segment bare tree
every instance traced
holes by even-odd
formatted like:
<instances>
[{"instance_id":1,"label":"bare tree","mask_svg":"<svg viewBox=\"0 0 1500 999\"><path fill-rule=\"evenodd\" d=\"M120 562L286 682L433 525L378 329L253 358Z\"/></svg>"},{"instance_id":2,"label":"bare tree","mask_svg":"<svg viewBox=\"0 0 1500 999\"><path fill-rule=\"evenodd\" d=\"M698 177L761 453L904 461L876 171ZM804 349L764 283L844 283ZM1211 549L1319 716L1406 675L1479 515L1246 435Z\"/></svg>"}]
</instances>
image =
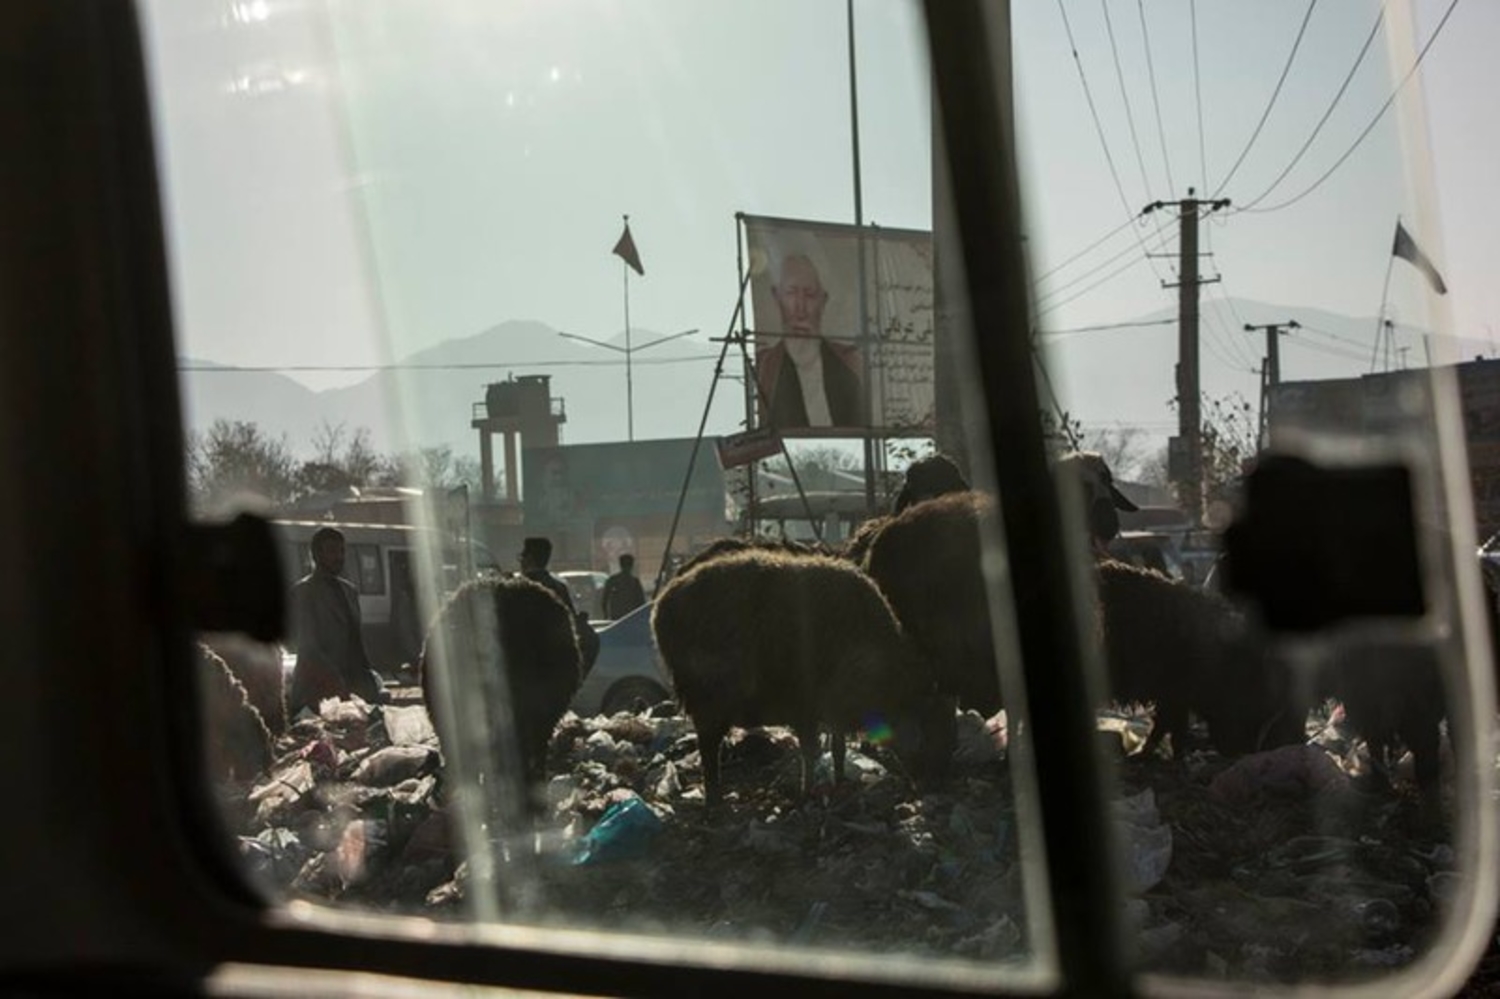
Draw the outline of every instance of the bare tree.
<instances>
[{"instance_id":1,"label":"bare tree","mask_svg":"<svg viewBox=\"0 0 1500 999\"><path fill-rule=\"evenodd\" d=\"M444 490L467 484L473 492L479 490L481 474L478 458L468 455L455 455L450 445L439 445L422 448L390 459L394 480L391 484L403 485L423 489Z\"/></svg>"},{"instance_id":2,"label":"bare tree","mask_svg":"<svg viewBox=\"0 0 1500 999\"><path fill-rule=\"evenodd\" d=\"M1238 392L1222 397L1205 399L1203 404L1202 439L1204 494L1209 502L1227 500L1237 487L1249 464L1258 452L1259 429L1256 414L1250 403Z\"/></svg>"},{"instance_id":3,"label":"bare tree","mask_svg":"<svg viewBox=\"0 0 1500 999\"><path fill-rule=\"evenodd\" d=\"M288 502L297 492L296 463L284 437L271 439L254 422L221 420L215 421L204 434L191 436L188 445L188 473L191 505L197 514L207 516L223 515L238 509L271 509Z\"/></svg>"},{"instance_id":4,"label":"bare tree","mask_svg":"<svg viewBox=\"0 0 1500 999\"><path fill-rule=\"evenodd\" d=\"M1138 427L1090 428L1082 433L1082 448L1099 453L1104 459L1117 479L1138 482L1149 482L1159 456L1153 451L1151 439ZM1161 470L1163 475L1165 471L1163 462Z\"/></svg>"}]
</instances>

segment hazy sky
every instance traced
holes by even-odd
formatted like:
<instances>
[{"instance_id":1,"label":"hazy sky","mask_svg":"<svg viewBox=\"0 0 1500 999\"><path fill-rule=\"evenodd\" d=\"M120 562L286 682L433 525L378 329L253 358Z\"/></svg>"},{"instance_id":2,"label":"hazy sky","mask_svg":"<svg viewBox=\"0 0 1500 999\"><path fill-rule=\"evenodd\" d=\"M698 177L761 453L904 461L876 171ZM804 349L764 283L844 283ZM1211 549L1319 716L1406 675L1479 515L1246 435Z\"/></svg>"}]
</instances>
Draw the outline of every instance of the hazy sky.
<instances>
[{"instance_id":1,"label":"hazy sky","mask_svg":"<svg viewBox=\"0 0 1500 999\"><path fill-rule=\"evenodd\" d=\"M631 326L662 333L700 327L700 340L723 333L736 302L736 211L842 222L854 220L845 6L840 0L764 0L738 5L681 0L528 0L499 3L147 0L183 354L227 364L314 367L379 363L518 318L605 340L624 329L621 262L610 253L627 212L647 273L630 281ZM1216 192L1264 112L1309 4L1300 0L1063 1L1124 196L1115 190L1055 2L1015 2L1014 35L1032 264L1037 276L1120 225L1148 201ZM1465 0L1427 56L1421 78L1430 115L1407 115L1407 126L1429 134L1440 215L1418 219L1410 196L1424 173L1420 144L1401 146L1393 113L1325 184L1295 206L1264 213L1225 213L1205 231L1206 271L1224 282L1206 290L1205 364L1248 372L1260 358L1220 300L1226 295L1370 316L1378 309L1396 212L1405 212L1448 280L1454 332L1478 339L1460 354L1484 350L1500 304L1489 263L1499 256L1500 203L1491 181L1500 125L1490 106L1500 73L1489 51L1500 37L1500 4ZM929 103L916 9L899 0L857 0L856 9L864 219L888 226L930 228ZM1244 205L1263 193L1322 116L1382 6L1377 0L1327 0L1315 6L1277 104L1223 194ZM1143 262L1130 234L1174 252L1170 218L1121 230L1092 253L1039 284L1044 329L1114 323L1172 305L1173 261ZM1305 158L1260 205L1272 207L1307 188L1349 145L1393 90L1392 47L1383 31ZM1392 309L1402 322L1425 322L1421 279L1402 263L1391 278ZM1451 0L1416 0L1416 46L1425 41ZM1203 128L1199 133L1190 14L1196 13ZM348 383L361 373L296 372L313 386ZM1326 340L1358 372L1360 348ZM685 376L696 399L709 368ZM1121 77L1141 151L1131 142ZM1120 252L1118 264L1078 277ZM1088 290L1134 258L1137 265ZM1389 0L1388 19L1407 5Z\"/></svg>"}]
</instances>

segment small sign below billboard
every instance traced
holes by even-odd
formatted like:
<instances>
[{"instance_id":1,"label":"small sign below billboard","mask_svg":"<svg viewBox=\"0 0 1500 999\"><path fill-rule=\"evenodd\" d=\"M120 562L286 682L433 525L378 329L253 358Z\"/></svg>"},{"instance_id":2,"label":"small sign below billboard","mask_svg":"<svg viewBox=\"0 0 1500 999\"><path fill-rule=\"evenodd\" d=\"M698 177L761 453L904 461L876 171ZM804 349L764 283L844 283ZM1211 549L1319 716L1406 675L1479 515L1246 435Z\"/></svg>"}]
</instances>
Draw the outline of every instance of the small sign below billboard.
<instances>
[{"instance_id":1,"label":"small sign below billboard","mask_svg":"<svg viewBox=\"0 0 1500 999\"><path fill-rule=\"evenodd\" d=\"M741 466L781 452L781 439L773 427L762 427L748 431L717 438L715 444L720 466L725 469Z\"/></svg>"}]
</instances>

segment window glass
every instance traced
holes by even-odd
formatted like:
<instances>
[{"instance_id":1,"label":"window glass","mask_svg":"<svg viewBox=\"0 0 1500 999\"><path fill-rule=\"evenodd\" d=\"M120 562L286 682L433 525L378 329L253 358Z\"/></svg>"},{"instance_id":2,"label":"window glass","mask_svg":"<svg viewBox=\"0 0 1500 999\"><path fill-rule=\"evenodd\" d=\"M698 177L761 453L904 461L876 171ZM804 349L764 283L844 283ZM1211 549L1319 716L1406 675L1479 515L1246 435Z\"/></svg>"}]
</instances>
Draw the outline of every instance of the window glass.
<instances>
[{"instance_id":1,"label":"window glass","mask_svg":"<svg viewBox=\"0 0 1500 999\"><path fill-rule=\"evenodd\" d=\"M1267 982L1350 982L1400 974L1450 957L1488 806L1479 795L1489 776L1467 764L1493 726L1489 640L1474 556L1477 540L1500 528L1490 507L1493 345L1481 339L1485 284L1471 257L1445 255L1437 208L1452 233L1470 230L1469 208L1493 195L1434 186L1434 176L1461 179L1474 133L1452 127L1474 98L1451 85L1462 67L1486 61L1463 35L1491 18L1449 3L1096 4L1012 4L1018 127L1044 394L1060 450L1083 448L1104 456L1123 499L1113 498L1094 469L1083 469L1100 636L1113 704L1100 717L1118 767L1131 927L1140 968L1172 975ZM1421 580L1425 602L1413 612L1366 604L1299 633L1269 627L1302 614L1307 625L1362 584L1389 598L1402 576ZM1238 597L1224 529L1250 502L1249 549L1276 553L1253 601ZM1317 493L1287 487L1302 470L1321 477ZM1258 469L1265 489L1249 502L1245 477ZM1392 466L1412 476L1382 493Z\"/></svg>"},{"instance_id":2,"label":"window glass","mask_svg":"<svg viewBox=\"0 0 1500 999\"><path fill-rule=\"evenodd\" d=\"M386 590L384 569L381 563L381 549L374 545L355 545L350 548L353 556L356 560L358 585L361 595L384 595Z\"/></svg>"},{"instance_id":3,"label":"window glass","mask_svg":"<svg viewBox=\"0 0 1500 999\"><path fill-rule=\"evenodd\" d=\"M255 508L310 556L286 577L297 647L237 649L215 636L204 658L231 709L260 701L263 729L215 703L204 736L248 876L279 904L626 934L676 961L716 960L956 985L1046 985L1054 968L1011 592L1018 587L1000 539L991 456L1025 428L988 428L947 215L935 216L932 108L919 6L892 2L246 2L146 4L196 514L209 519ZM1100 672L1099 739L1114 777L1108 814L1126 891L1119 899L1136 971L1191 983L1358 983L1404 992L1459 947L1465 915L1494 901L1484 879L1494 698L1477 547L1491 524L1491 371L1462 273L1443 251L1428 138L1443 145L1444 101L1425 119L1417 61L1460 50L1472 7L1389 4L1121 4L1010 4L1016 127L1042 412L1075 535L1086 645ZM560 573L603 573L602 601L638 584L644 605L594 627ZM1289 632L1272 626L1361 594L1369 600L1324 626ZM1248 559L1225 562L1233 519L1276 508L1249 527ZM310 558L316 531L340 533L347 564ZM1247 474L1302 468L1247 505ZM364 555L397 542L411 554L385 578ZM1255 594L1243 590L1265 552L1279 552ZM1408 609L1390 600L1415 579L1423 599Z\"/></svg>"},{"instance_id":4,"label":"window glass","mask_svg":"<svg viewBox=\"0 0 1500 999\"><path fill-rule=\"evenodd\" d=\"M623 933L691 962L711 943L751 963L914 981L1034 984L1047 972L1050 931L1028 782L1007 575L964 326L936 321L930 100L917 6L774 3L193 3L146 4L196 514L209 519L259 509L302 557L285 572L297 643L266 657L280 721L228 741L232 711L211 716L207 743L248 755L215 771L248 875L277 903ZM877 538L861 528L933 488L904 472L941 447L974 486L932 519ZM341 537L343 557L316 554L330 529ZM951 629L943 601L963 600L963 628ZM970 657L974 668L938 674L946 655ZM220 672L243 672L216 635Z\"/></svg>"}]
</instances>

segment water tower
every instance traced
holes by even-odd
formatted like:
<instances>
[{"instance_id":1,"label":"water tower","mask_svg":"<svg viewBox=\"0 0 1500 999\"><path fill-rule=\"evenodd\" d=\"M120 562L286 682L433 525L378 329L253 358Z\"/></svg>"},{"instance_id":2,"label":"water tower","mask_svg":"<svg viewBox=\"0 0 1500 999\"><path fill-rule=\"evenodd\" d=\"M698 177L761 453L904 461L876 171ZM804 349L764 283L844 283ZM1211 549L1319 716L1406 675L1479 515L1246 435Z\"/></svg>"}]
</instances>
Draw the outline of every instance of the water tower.
<instances>
[{"instance_id":1,"label":"water tower","mask_svg":"<svg viewBox=\"0 0 1500 999\"><path fill-rule=\"evenodd\" d=\"M520 503L518 476L520 468L518 438L522 447L557 447L560 439L559 427L567 420L563 402L550 396L550 375L523 375L487 385L484 401L474 405L471 425L479 434L483 500L488 503L494 502L497 496L492 437L496 434L503 434L504 504Z\"/></svg>"}]
</instances>

